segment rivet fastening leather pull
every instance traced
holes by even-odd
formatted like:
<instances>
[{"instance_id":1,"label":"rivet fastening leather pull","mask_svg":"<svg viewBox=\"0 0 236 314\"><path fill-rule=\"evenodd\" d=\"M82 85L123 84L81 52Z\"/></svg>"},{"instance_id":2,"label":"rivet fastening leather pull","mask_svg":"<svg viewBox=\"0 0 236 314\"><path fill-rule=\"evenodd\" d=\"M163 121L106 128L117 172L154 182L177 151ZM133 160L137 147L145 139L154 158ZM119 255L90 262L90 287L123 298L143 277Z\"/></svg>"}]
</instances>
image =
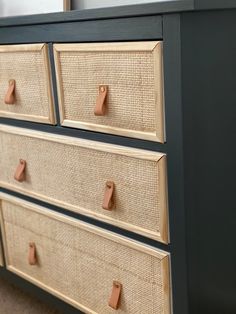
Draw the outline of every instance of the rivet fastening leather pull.
<instances>
[{"instance_id":1,"label":"rivet fastening leather pull","mask_svg":"<svg viewBox=\"0 0 236 314\"><path fill-rule=\"evenodd\" d=\"M96 105L94 110L94 114L97 116L103 116L105 115L106 107L106 99L108 91L108 86L106 85L100 85L99 88L99 94L97 98Z\"/></svg>"},{"instance_id":2,"label":"rivet fastening leather pull","mask_svg":"<svg viewBox=\"0 0 236 314\"><path fill-rule=\"evenodd\" d=\"M29 254L28 259L29 265L36 265L37 263L36 247L36 246L34 242L30 242L29 245Z\"/></svg>"},{"instance_id":3,"label":"rivet fastening leather pull","mask_svg":"<svg viewBox=\"0 0 236 314\"><path fill-rule=\"evenodd\" d=\"M5 96L5 104L11 105L15 103L16 102L15 95L15 89L16 83L14 79L10 79L12 80L9 80L9 84L7 92Z\"/></svg>"},{"instance_id":4,"label":"rivet fastening leather pull","mask_svg":"<svg viewBox=\"0 0 236 314\"><path fill-rule=\"evenodd\" d=\"M20 182L26 181L24 180L26 179L25 175L26 161L22 159L20 159L19 164L17 167L17 168L14 175L14 179Z\"/></svg>"},{"instance_id":5,"label":"rivet fastening leather pull","mask_svg":"<svg viewBox=\"0 0 236 314\"><path fill-rule=\"evenodd\" d=\"M104 197L103 201L102 208L106 210L112 210L112 209L114 205L114 191L115 187L114 182L110 181L107 181L106 183Z\"/></svg>"},{"instance_id":6,"label":"rivet fastening leather pull","mask_svg":"<svg viewBox=\"0 0 236 314\"><path fill-rule=\"evenodd\" d=\"M117 310L119 307L119 303L121 294L122 284L117 281L113 281L112 293L111 294L109 302L109 306L114 309Z\"/></svg>"}]
</instances>

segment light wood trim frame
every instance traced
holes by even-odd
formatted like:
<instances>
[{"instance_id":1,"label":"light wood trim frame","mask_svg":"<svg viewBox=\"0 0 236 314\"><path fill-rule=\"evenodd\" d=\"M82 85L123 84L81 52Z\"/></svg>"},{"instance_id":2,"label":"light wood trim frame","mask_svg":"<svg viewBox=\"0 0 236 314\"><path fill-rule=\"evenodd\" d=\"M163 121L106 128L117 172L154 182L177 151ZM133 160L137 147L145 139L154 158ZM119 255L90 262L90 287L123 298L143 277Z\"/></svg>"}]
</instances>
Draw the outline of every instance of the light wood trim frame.
<instances>
[{"instance_id":1,"label":"light wood trim frame","mask_svg":"<svg viewBox=\"0 0 236 314\"><path fill-rule=\"evenodd\" d=\"M151 231L129 223L119 221L115 219L86 209L82 207L69 204L65 202L30 191L26 191L19 186L16 186L0 180L0 186L8 189L13 190L25 195L31 196L44 201L75 212L79 212L85 215L117 226L125 229L148 237L163 243L169 243L169 234L167 190L167 186L166 179L167 175L166 170L166 154L133 148L129 148L112 144L103 143L60 135L27 129L3 125L0 125L0 132L40 139L46 141L61 143L65 145L72 145L82 147L93 150L100 151L141 159L158 162L158 166L160 185L160 205L161 209L160 216L160 231Z\"/></svg>"},{"instance_id":2,"label":"light wood trim frame","mask_svg":"<svg viewBox=\"0 0 236 314\"><path fill-rule=\"evenodd\" d=\"M17 197L0 192L1 216L0 222L1 224L3 239L4 250L6 255L6 266L8 270L13 272L25 279L35 284L50 293L58 297L64 301L78 308L86 313L92 313L97 314L97 313L77 302L44 284L14 267L10 263L7 246L7 242L4 224L2 209L2 201L6 201L34 212L45 216L46 217L87 231L125 246L155 257L161 260L161 269L164 291L164 314L171 314L171 294L170 271L170 254L162 250L154 248L150 246L128 238L89 224L56 212L50 211L40 206L18 198Z\"/></svg>"},{"instance_id":3,"label":"light wood trim frame","mask_svg":"<svg viewBox=\"0 0 236 314\"><path fill-rule=\"evenodd\" d=\"M52 78L51 74L49 56L48 45L44 43L42 44L34 44L12 45L6 45L0 46L0 53L21 52L31 52L35 51L39 52L41 51L44 61L44 70L46 74L47 81L46 82L46 88L45 93L47 94L49 101L49 117L17 113L4 111L5 110L0 110L0 116L2 117L14 119L21 120L36 122L48 124L54 124L56 123L54 107L54 101L52 91Z\"/></svg>"},{"instance_id":4,"label":"light wood trim frame","mask_svg":"<svg viewBox=\"0 0 236 314\"><path fill-rule=\"evenodd\" d=\"M63 0L63 9L64 11L68 11L71 10L71 0Z\"/></svg>"},{"instance_id":5,"label":"light wood trim frame","mask_svg":"<svg viewBox=\"0 0 236 314\"><path fill-rule=\"evenodd\" d=\"M111 134L118 135L164 143L165 141L164 105L163 88L164 83L163 74L163 63L162 52L163 46L161 41L152 41L148 42L137 42L105 43L97 43L65 44L53 44L55 65L59 108L60 118L60 122L62 126L82 129ZM154 61L154 73L155 77L154 81L155 89L155 94L156 114L155 119L157 128L156 129L161 131L149 132L145 132L109 126L86 122L76 121L65 119L64 98L60 60L59 52L71 52L69 51L81 52L118 51L147 51L153 53Z\"/></svg>"}]
</instances>

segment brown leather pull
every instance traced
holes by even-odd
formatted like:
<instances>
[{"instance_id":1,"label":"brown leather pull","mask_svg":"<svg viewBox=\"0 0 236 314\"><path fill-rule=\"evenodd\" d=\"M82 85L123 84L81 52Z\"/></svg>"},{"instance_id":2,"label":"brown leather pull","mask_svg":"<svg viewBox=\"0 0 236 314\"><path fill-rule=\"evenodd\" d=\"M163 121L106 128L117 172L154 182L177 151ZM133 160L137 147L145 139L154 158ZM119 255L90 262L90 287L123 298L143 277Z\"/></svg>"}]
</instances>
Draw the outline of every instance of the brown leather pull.
<instances>
[{"instance_id":1,"label":"brown leather pull","mask_svg":"<svg viewBox=\"0 0 236 314\"><path fill-rule=\"evenodd\" d=\"M112 293L110 297L109 304L110 307L116 310L119 308L120 295L121 295L122 284L117 281L113 281L113 284Z\"/></svg>"},{"instance_id":2,"label":"brown leather pull","mask_svg":"<svg viewBox=\"0 0 236 314\"><path fill-rule=\"evenodd\" d=\"M14 175L14 179L20 182L21 182L25 181L25 175L26 161L22 159L20 159L19 165L18 165Z\"/></svg>"},{"instance_id":3,"label":"brown leather pull","mask_svg":"<svg viewBox=\"0 0 236 314\"><path fill-rule=\"evenodd\" d=\"M28 259L29 265L36 265L37 263L36 247L35 243L31 242L29 244L29 254Z\"/></svg>"},{"instance_id":4,"label":"brown leather pull","mask_svg":"<svg viewBox=\"0 0 236 314\"><path fill-rule=\"evenodd\" d=\"M114 205L114 191L115 187L114 182L110 181L107 181L106 184L104 197L103 201L102 208L106 210L112 210L112 209Z\"/></svg>"},{"instance_id":5,"label":"brown leather pull","mask_svg":"<svg viewBox=\"0 0 236 314\"><path fill-rule=\"evenodd\" d=\"M5 104L11 105L15 103L16 99L15 98L15 84L16 86L15 80L11 79L10 81L9 79L9 86L7 92L5 96Z\"/></svg>"},{"instance_id":6,"label":"brown leather pull","mask_svg":"<svg viewBox=\"0 0 236 314\"><path fill-rule=\"evenodd\" d=\"M106 105L106 98L108 90L108 86L106 85L100 85L99 88L99 94L97 98L96 105L94 110L94 114L97 116L103 116L105 115Z\"/></svg>"}]
</instances>

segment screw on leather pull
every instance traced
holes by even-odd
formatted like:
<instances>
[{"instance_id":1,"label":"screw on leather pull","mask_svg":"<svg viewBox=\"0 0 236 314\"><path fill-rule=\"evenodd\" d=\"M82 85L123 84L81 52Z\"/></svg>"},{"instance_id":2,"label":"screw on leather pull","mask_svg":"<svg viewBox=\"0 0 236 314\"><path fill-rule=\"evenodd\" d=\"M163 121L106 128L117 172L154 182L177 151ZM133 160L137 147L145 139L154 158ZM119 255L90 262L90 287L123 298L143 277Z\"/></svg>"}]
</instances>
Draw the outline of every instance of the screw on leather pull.
<instances>
[{"instance_id":1,"label":"screw on leather pull","mask_svg":"<svg viewBox=\"0 0 236 314\"><path fill-rule=\"evenodd\" d=\"M94 110L94 114L97 116L103 116L105 115L106 107L106 101L108 90L108 86L106 85L100 85L99 88L99 94L97 98L96 105Z\"/></svg>"},{"instance_id":2,"label":"screw on leather pull","mask_svg":"<svg viewBox=\"0 0 236 314\"><path fill-rule=\"evenodd\" d=\"M36 246L34 242L30 242L29 245L29 254L28 259L29 265L33 265L32 266L37 264Z\"/></svg>"},{"instance_id":3,"label":"screw on leather pull","mask_svg":"<svg viewBox=\"0 0 236 314\"><path fill-rule=\"evenodd\" d=\"M113 281L112 293L111 294L109 301L109 306L114 309L117 310L119 307L120 298L121 294L122 284L117 281Z\"/></svg>"},{"instance_id":4,"label":"screw on leather pull","mask_svg":"<svg viewBox=\"0 0 236 314\"><path fill-rule=\"evenodd\" d=\"M115 187L114 182L110 181L107 181L106 183L104 197L103 201L102 208L106 210L112 210L112 209L114 205L114 191Z\"/></svg>"},{"instance_id":5,"label":"screw on leather pull","mask_svg":"<svg viewBox=\"0 0 236 314\"><path fill-rule=\"evenodd\" d=\"M14 79L10 79L12 80L9 80L9 84L7 92L5 96L5 104L6 104L10 105L15 104L16 101L15 96L15 89L16 83Z\"/></svg>"},{"instance_id":6,"label":"screw on leather pull","mask_svg":"<svg viewBox=\"0 0 236 314\"><path fill-rule=\"evenodd\" d=\"M25 181L26 177L25 172L26 165L26 161L22 159L20 159L19 164L17 167L17 168L14 175L14 179L19 182L21 182Z\"/></svg>"}]
</instances>

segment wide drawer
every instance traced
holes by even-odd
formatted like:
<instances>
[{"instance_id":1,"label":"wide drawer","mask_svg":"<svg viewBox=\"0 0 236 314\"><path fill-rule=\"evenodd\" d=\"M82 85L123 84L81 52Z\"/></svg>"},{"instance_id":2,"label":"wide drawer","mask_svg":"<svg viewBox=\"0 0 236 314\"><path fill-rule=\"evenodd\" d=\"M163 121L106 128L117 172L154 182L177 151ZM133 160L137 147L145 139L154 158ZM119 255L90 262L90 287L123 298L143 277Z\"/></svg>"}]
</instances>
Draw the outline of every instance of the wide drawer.
<instances>
[{"instance_id":1,"label":"wide drawer","mask_svg":"<svg viewBox=\"0 0 236 314\"><path fill-rule=\"evenodd\" d=\"M37 285L67 302L87 313L123 313L170 314L169 254L160 250L149 247L87 224L7 195L1 194L1 208L3 220L3 231L7 268L11 271ZM118 307L116 312L109 304L110 302L113 307ZM113 284L116 284L114 291Z\"/></svg>"},{"instance_id":2,"label":"wide drawer","mask_svg":"<svg viewBox=\"0 0 236 314\"><path fill-rule=\"evenodd\" d=\"M121 135L131 137L163 142L165 141L164 131L162 53L162 42L123 42L117 43L75 44L54 44L54 51L58 89L61 121L62 125L101 132Z\"/></svg>"},{"instance_id":3,"label":"wide drawer","mask_svg":"<svg viewBox=\"0 0 236 314\"><path fill-rule=\"evenodd\" d=\"M48 55L48 48L46 44L28 44L24 45L8 45L0 46L0 116L5 117L44 123L53 124L55 123L53 103L51 88L51 79Z\"/></svg>"},{"instance_id":4,"label":"wide drawer","mask_svg":"<svg viewBox=\"0 0 236 314\"><path fill-rule=\"evenodd\" d=\"M0 186L38 198L45 201L113 224L118 226L150 237L164 242L168 242L168 223L166 181L166 158L164 154L91 141L36 131L0 125ZM15 175L19 176L19 170L22 166L18 160L23 160L26 164L23 173L23 180L16 180ZM109 190L109 184L114 186Z\"/></svg>"}]
</instances>

